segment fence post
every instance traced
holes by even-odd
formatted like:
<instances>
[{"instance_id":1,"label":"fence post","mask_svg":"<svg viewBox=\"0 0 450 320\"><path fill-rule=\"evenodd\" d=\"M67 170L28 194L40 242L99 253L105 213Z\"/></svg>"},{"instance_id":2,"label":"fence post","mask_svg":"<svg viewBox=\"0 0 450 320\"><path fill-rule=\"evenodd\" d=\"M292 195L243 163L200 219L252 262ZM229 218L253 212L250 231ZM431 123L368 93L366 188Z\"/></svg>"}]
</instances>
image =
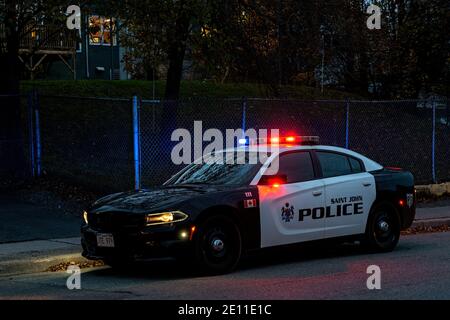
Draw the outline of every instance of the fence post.
<instances>
[{"instance_id":1,"label":"fence post","mask_svg":"<svg viewBox=\"0 0 450 320\"><path fill-rule=\"evenodd\" d=\"M35 165L35 156L34 135L33 114L33 92L29 92L27 99L28 115L28 123L29 147L30 165L30 169L31 175L34 179L36 170Z\"/></svg>"},{"instance_id":2,"label":"fence post","mask_svg":"<svg viewBox=\"0 0 450 320\"><path fill-rule=\"evenodd\" d=\"M248 98L244 97L242 103L242 129L244 133L246 129L246 113L247 103L247 99ZM245 138L245 137L246 136L242 137Z\"/></svg>"},{"instance_id":3,"label":"fence post","mask_svg":"<svg viewBox=\"0 0 450 320\"><path fill-rule=\"evenodd\" d=\"M446 102L446 123L447 127L450 127L450 106L449 101L450 103L450 97L447 97Z\"/></svg>"},{"instance_id":4,"label":"fence post","mask_svg":"<svg viewBox=\"0 0 450 320\"><path fill-rule=\"evenodd\" d=\"M345 148L348 149L349 147L349 116L350 106L350 102L347 98L346 105L346 114L345 127L346 125L345 132Z\"/></svg>"},{"instance_id":5,"label":"fence post","mask_svg":"<svg viewBox=\"0 0 450 320\"><path fill-rule=\"evenodd\" d=\"M139 109L138 96L133 96L132 102L133 132L133 136L134 158L134 186L135 190L139 190L141 187L141 160L140 153L141 155L140 144L140 136Z\"/></svg>"},{"instance_id":6,"label":"fence post","mask_svg":"<svg viewBox=\"0 0 450 320\"><path fill-rule=\"evenodd\" d=\"M435 98L433 98L432 105L432 156L432 179L433 183L436 183L437 182L436 177L435 158L435 147L436 123L436 102Z\"/></svg>"},{"instance_id":7,"label":"fence post","mask_svg":"<svg viewBox=\"0 0 450 320\"><path fill-rule=\"evenodd\" d=\"M35 91L34 94L34 104L35 126L35 135L36 145L35 143L36 149L36 172L37 178L41 176L41 145L40 124L40 118L39 113L40 107L39 96L37 91Z\"/></svg>"}]
</instances>

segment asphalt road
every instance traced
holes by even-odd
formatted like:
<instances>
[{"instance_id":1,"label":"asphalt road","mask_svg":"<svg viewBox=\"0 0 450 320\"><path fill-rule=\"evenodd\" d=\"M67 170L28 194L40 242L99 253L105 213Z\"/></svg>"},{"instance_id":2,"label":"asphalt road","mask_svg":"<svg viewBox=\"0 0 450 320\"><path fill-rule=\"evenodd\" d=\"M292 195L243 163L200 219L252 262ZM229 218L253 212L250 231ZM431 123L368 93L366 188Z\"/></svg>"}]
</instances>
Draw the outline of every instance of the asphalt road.
<instances>
[{"instance_id":1,"label":"asphalt road","mask_svg":"<svg viewBox=\"0 0 450 320\"><path fill-rule=\"evenodd\" d=\"M139 267L123 273L118 272L106 267L83 269L81 277L81 290L67 290L66 285L67 274L63 272L43 273L0 278L0 299L7 299L200 299L370 299L450 299L450 232L403 236L398 247L394 252L385 254L366 254L355 245L344 245L327 247L298 248L275 254L270 252L245 260L238 270L231 274L212 277L199 277L174 262L158 262ZM368 290L366 284L368 276L366 270L369 265L378 265L381 269L381 290Z\"/></svg>"}]
</instances>

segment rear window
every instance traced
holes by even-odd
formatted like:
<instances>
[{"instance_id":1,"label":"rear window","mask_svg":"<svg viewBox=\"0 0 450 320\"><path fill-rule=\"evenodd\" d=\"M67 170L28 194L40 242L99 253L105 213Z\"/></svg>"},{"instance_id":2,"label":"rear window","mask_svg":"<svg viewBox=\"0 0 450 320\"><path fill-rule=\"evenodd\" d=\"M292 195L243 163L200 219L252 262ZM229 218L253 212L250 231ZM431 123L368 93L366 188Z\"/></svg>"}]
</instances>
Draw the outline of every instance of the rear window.
<instances>
[{"instance_id":1,"label":"rear window","mask_svg":"<svg viewBox=\"0 0 450 320\"><path fill-rule=\"evenodd\" d=\"M360 161L355 158L351 157L349 157L349 160L351 168L353 173L359 173L364 171L362 165Z\"/></svg>"}]
</instances>

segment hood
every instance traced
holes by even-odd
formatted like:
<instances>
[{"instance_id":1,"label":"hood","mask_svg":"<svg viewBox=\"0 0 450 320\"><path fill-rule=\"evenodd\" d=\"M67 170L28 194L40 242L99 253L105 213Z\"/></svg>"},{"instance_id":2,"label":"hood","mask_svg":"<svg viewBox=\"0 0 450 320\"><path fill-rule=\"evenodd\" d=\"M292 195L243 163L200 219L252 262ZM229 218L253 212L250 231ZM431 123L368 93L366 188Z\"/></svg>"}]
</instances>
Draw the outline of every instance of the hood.
<instances>
[{"instance_id":1,"label":"hood","mask_svg":"<svg viewBox=\"0 0 450 320\"><path fill-rule=\"evenodd\" d=\"M117 193L102 198L96 201L91 207L90 211L101 212L120 212L147 213L170 210L178 210L177 206L185 201L197 198L207 194L223 191L231 187L221 186L199 185L174 185L172 186L164 186L152 189Z\"/></svg>"}]
</instances>

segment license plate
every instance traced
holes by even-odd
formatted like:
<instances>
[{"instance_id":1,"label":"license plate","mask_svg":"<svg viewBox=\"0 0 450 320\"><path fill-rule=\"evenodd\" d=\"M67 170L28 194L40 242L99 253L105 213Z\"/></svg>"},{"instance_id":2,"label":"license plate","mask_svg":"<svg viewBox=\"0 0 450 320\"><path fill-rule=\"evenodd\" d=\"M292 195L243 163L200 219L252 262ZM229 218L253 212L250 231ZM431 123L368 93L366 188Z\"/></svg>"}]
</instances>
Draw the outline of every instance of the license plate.
<instances>
[{"instance_id":1,"label":"license plate","mask_svg":"<svg viewBox=\"0 0 450 320\"><path fill-rule=\"evenodd\" d=\"M97 246L100 247L114 247L114 238L112 234L103 233L99 233L98 235L97 233Z\"/></svg>"}]
</instances>

